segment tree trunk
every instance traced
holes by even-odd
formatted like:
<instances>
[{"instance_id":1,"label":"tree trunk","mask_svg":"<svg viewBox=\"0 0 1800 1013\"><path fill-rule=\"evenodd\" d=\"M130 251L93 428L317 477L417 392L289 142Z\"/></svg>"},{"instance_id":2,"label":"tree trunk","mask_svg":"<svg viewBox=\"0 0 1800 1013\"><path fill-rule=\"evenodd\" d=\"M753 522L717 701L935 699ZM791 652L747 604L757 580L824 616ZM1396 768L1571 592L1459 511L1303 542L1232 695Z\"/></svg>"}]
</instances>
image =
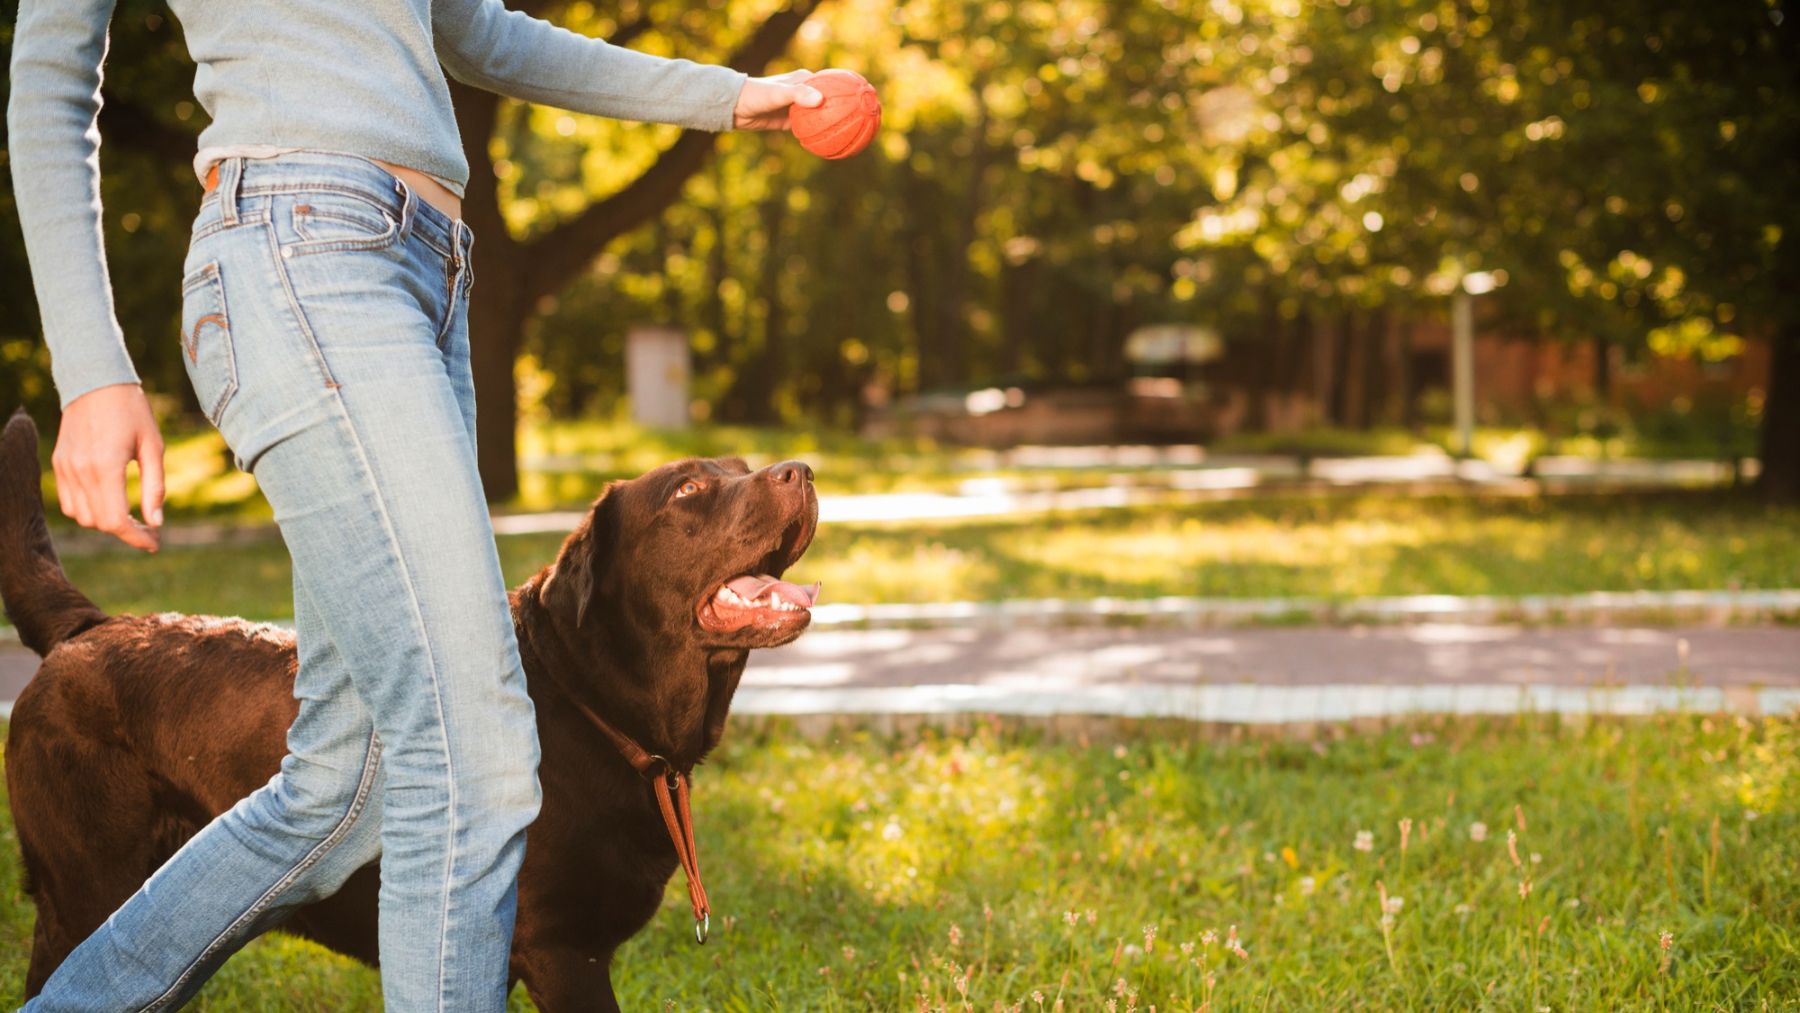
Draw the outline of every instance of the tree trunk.
<instances>
[{"instance_id":1,"label":"tree trunk","mask_svg":"<svg viewBox=\"0 0 1800 1013\"><path fill-rule=\"evenodd\" d=\"M1758 488L1765 498L1782 503L1800 503L1800 321L1790 320L1782 323L1772 340L1770 370L1765 396L1761 438L1761 472Z\"/></svg>"}]
</instances>

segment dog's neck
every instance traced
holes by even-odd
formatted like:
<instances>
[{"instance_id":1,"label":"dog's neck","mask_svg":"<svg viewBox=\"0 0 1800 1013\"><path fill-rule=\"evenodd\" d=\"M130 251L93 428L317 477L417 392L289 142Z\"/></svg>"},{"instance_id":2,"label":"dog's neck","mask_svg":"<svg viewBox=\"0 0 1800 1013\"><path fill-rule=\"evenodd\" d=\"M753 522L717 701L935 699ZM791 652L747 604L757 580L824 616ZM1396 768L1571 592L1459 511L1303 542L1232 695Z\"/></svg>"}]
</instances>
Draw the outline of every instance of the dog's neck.
<instances>
[{"instance_id":1,"label":"dog's neck","mask_svg":"<svg viewBox=\"0 0 1800 1013\"><path fill-rule=\"evenodd\" d=\"M631 624L618 622L614 603L596 600L581 623L544 590L554 571L548 568L511 593L513 612L522 660L535 697L542 699L546 688L588 708L650 753L665 756L678 767L687 769L710 753L722 736L730 704L747 662L747 649L712 650L695 645L658 652L627 632Z\"/></svg>"}]
</instances>

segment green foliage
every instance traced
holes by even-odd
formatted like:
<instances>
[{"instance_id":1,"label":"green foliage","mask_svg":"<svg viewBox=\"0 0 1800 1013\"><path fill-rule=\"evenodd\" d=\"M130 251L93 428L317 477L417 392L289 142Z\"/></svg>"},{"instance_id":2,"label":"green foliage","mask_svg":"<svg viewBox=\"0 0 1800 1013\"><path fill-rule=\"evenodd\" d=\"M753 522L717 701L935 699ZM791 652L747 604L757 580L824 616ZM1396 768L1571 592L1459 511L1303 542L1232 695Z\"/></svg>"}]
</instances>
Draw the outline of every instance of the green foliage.
<instances>
[{"instance_id":1,"label":"green foliage","mask_svg":"<svg viewBox=\"0 0 1800 1013\"><path fill-rule=\"evenodd\" d=\"M738 723L697 781L696 824L716 912L712 944L697 952L687 934L683 887L672 881L663 912L620 954L615 974L625 1008L693 1010L1005 1008L1099 1009L1111 998L1122 1008L1213 1009L1748 1009L1798 994L1793 927L1800 914L1795 722L1673 715L1636 721L1418 720L1367 734L1333 728L1311 742L1123 725L1075 744L988 725L892 738L850 725L821 743L778 723ZM366 1008L377 994L376 973L275 935L247 947L202 994L198 1009L312 1010ZM9 832L0 872L0 997L18 997L31 911L19 892Z\"/></svg>"}]
</instances>

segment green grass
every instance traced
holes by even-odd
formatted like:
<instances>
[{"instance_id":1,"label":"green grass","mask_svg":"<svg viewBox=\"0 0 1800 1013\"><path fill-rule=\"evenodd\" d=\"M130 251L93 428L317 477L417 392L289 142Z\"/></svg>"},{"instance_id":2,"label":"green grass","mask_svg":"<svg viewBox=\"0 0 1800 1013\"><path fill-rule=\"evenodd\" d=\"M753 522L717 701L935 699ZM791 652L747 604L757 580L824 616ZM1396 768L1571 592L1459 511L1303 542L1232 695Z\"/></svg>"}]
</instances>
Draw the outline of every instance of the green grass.
<instances>
[{"instance_id":1,"label":"green grass","mask_svg":"<svg viewBox=\"0 0 1800 1013\"><path fill-rule=\"evenodd\" d=\"M828 603L871 603L1051 597L1198 595L1234 597L1317 596L1330 598L1419 593L1512 595L1637 589L1782 588L1800 585L1800 509L1768 507L1746 497L1716 493L1537 498L1280 498L962 522L876 525L826 524L795 575L825 582ZM122 549L64 556L76 583L112 611L181 611L283 618L291 615L290 564L279 540L252 545L170 549L151 557ZM554 557L561 535L501 537L501 558L509 581L516 584Z\"/></svg>"},{"instance_id":2,"label":"green grass","mask_svg":"<svg viewBox=\"0 0 1800 1013\"><path fill-rule=\"evenodd\" d=\"M658 918L621 953L616 977L625 1009L727 1010L1006 1009L1050 1009L1058 996L1068 1010L1127 1009L1303 1010L1790 1009L1800 998L1800 724L1671 715L1642 721L1417 721L1378 732L1329 734L1314 742L1197 735L1187 728L1121 729L1120 744L1046 741L1035 733L982 726L963 736L930 731L898 740L851 729L817 743L780 724L740 725L697 780L697 822L715 913L713 943L699 950L690 942L680 884L674 881ZM274 936L249 947L201 997L207 1011L374 1009L375 974ZM0 855L0 1000L17 997L30 916L9 844ZM1384 926L1380 891L1402 901ZM1247 957L1225 951L1233 925Z\"/></svg>"},{"instance_id":3,"label":"green grass","mask_svg":"<svg viewBox=\"0 0 1800 1013\"><path fill-rule=\"evenodd\" d=\"M922 439L866 439L849 433L819 430L708 425L681 432L642 428L622 421L585 419L524 423L519 429L521 490L506 509L553 509L590 501L610 481L635 475L686 456L744 456L754 467L797 456L814 464L821 490L829 494L955 490L971 479L998 481L1012 488L1055 489L1128 481L1154 485L1167 468L1154 466L1019 467L997 452L948 446ZM217 431L172 419L165 427L168 506L174 516L267 520L269 513L250 476L236 470ZM1452 435L1442 427L1416 432L1393 428L1365 430L1317 429L1294 433L1247 433L1220 440L1208 448L1214 455L1271 454L1319 457L1410 454L1450 447ZM1483 428L1476 432L1475 455L1515 469L1539 454L1568 454L1581 457L1717 457L1703 445L1659 443L1625 436L1552 438L1536 429ZM54 503L53 485L46 476L44 493Z\"/></svg>"}]
</instances>

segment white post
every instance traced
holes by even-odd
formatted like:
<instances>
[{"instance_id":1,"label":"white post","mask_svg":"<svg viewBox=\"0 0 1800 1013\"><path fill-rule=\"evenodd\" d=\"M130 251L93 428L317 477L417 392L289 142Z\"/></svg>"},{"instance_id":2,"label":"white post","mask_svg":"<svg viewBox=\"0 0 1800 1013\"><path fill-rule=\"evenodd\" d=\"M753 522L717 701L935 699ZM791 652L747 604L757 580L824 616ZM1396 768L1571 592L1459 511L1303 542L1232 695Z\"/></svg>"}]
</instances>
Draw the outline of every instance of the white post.
<instances>
[{"instance_id":1,"label":"white post","mask_svg":"<svg viewBox=\"0 0 1800 1013\"><path fill-rule=\"evenodd\" d=\"M688 337L681 329L662 326L635 326L628 331L626 351L627 392L631 402L633 420L641 425L672 429L686 429L690 420L688 390L690 367Z\"/></svg>"},{"instance_id":2,"label":"white post","mask_svg":"<svg viewBox=\"0 0 1800 1013\"><path fill-rule=\"evenodd\" d=\"M1453 392L1455 424L1457 433L1457 450L1460 457L1467 458L1473 456L1472 437L1474 421L1474 382L1472 296L1460 285L1454 294L1452 308L1453 340Z\"/></svg>"}]
</instances>

